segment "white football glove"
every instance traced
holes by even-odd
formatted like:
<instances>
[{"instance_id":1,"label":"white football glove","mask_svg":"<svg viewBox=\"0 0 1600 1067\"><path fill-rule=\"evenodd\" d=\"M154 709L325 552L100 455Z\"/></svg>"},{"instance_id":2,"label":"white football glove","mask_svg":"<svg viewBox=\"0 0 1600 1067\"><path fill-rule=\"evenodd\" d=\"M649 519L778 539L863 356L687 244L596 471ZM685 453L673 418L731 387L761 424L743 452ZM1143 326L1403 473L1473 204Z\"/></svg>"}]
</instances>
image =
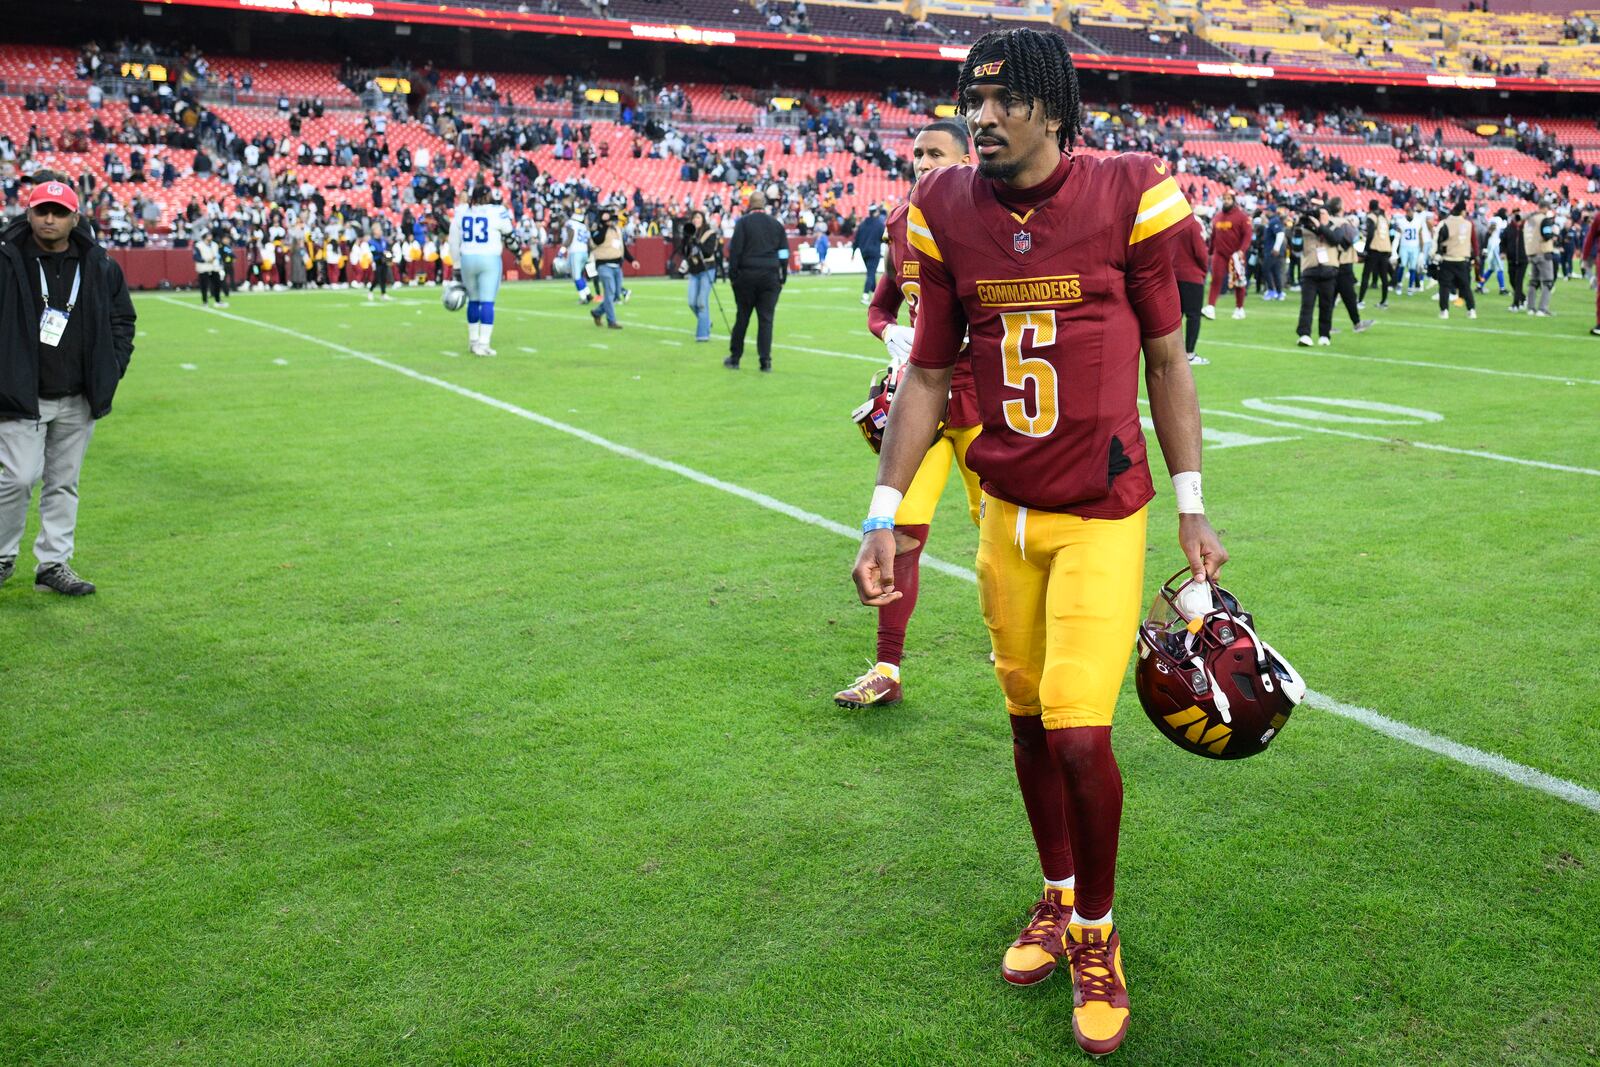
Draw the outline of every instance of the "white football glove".
<instances>
[{"instance_id":1,"label":"white football glove","mask_svg":"<svg viewBox=\"0 0 1600 1067\"><path fill-rule=\"evenodd\" d=\"M897 325L890 325L884 331L882 339L885 344L891 363L898 368L904 366L911 354L914 332L912 327Z\"/></svg>"}]
</instances>

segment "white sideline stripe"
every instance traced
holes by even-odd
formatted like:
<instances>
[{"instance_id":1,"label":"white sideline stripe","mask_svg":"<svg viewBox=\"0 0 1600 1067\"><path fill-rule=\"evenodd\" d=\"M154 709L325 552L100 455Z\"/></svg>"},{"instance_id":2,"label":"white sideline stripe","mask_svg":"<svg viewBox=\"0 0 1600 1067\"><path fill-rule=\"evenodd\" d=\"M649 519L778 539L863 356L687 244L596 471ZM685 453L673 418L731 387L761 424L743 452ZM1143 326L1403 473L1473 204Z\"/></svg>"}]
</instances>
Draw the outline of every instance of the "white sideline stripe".
<instances>
[{"instance_id":1,"label":"white sideline stripe","mask_svg":"<svg viewBox=\"0 0 1600 1067\"><path fill-rule=\"evenodd\" d=\"M1281 347L1205 339L1205 345L1316 358L1330 358L1433 369L1558 382L1566 384L1600 385L1600 380L1538 373L1513 371L1482 367L1352 354L1308 349L1303 346L1291 345Z\"/></svg>"},{"instance_id":2,"label":"white sideline stripe","mask_svg":"<svg viewBox=\"0 0 1600 1067\"><path fill-rule=\"evenodd\" d=\"M1456 742L1425 730L1389 719L1366 708L1346 704L1318 692L1308 691L1304 702L1313 707L1360 723L1382 734L1591 810L1600 814L1600 792L1512 761L1498 755Z\"/></svg>"},{"instance_id":3,"label":"white sideline stripe","mask_svg":"<svg viewBox=\"0 0 1600 1067\"><path fill-rule=\"evenodd\" d=\"M1586 342L1588 333L1578 335L1564 334L1532 334L1526 331L1504 329L1475 325L1485 320L1460 320L1463 325L1443 325L1439 322L1427 323L1410 322L1376 316L1372 321L1391 327L1454 331L1475 334L1485 334L1507 336L1539 342ZM1259 314L1265 313L1275 318L1295 319L1299 309L1292 307L1277 308L1265 306L1254 309ZM1436 297L1425 297L1430 314L1437 315ZM1580 321L1583 313L1578 313Z\"/></svg>"},{"instance_id":4,"label":"white sideline stripe","mask_svg":"<svg viewBox=\"0 0 1600 1067\"><path fill-rule=\"evenodd\" d=\"M774 342L773 348L819 355L834 358L868 362L882 366L886 361L881 357L866 356ZM497 308L497 311L548 318L569 319L571 317L561 313L519 308ZM629 328L650 330L676 334L681 334L690 328L678 329L646 323L637 323L629 322Z\"/></svg>"},{"instance_id":5,"label":"white sideline stripe","mask_svg":"<svg viewBox=\"0 0 1600 1067\"><path fill-rule=\"evenodd\" d=\"M856 542L861 537L858 530L752 490L725 481L673 461L662 459L521 407L349 347L276 324L197 306L163 295L164 302L276 332L347 355L582 440L613 453L724 492ZM1600 793L1485 751L1473 748L1388 718L1372 710L1343 703L1308 690L1306 704L1366 725L1385 735L1530 788L1600 813ZM921 560L935 571L976 584L975 571L925 554Z\"/></svg>"},{"instance_id":6,"label":"white sideline stripe","mask_svg":"<svg viewBox=\"0 0 1600 1067\"><path fill-rule=\"evenodd\" d=\"M881 367L886 361L881 357L869 356L773 342L774 348L823 356L833 358L872 363ZM497 307L497 313L507 313L549 318L569 319L572 317L563 313L513 307ZM648 323L629 322L628 329L641 329L680 335L689 328L680 329ZM400 303L420 303L422 302L400 301Z\"/></svg>"},{"instance_id":7,"label":"white sideline stripe","mask_svg":"<svg viewBox=\"0 0 1600 1067\"><path fill-rule=\"evenodd\" d=\"M1521 458L1483 451L1410 440L1403 438L1363 433L1258 416L1223 410L1202 408L1201 413L1206 416L1240 419L1273 426L1331 435L1386 444L1399 444L1420 449L1514 464L1561 472L1600 477L1600 470ZM1148 407L1148 401L1140 397L1139 403Z\"/></svg>"}]
</instances>

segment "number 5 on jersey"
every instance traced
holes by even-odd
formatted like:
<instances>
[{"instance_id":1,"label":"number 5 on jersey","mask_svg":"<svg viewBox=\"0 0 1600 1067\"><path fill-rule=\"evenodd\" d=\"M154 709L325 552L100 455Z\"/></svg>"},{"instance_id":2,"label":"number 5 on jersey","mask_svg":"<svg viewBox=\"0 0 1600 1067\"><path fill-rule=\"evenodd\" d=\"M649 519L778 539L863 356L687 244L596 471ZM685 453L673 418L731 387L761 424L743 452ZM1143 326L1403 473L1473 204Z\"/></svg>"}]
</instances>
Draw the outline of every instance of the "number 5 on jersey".
<instances>
[{"instance_id":1,"label":"number 5 on jersey","mask_svg":"<svg viewBox=\"0 0 1600 1067\"><path fill-rule=\"evenodd\" d=\"M1030 416L1027 397L1005 400L1003 407L1007 425L1019 434L1037 438L1051 435L1058 423L1058 380L1056 370L1048 360L1040 356L1023 356L1024 335L1032 333L1032 349L1052 347L1056 340L1056 317L1053 311L1006 312L1001 316L1004 329L1002 348L1005 385L1025 392L1031 379L1034 387L1033 412Z\"/></svg>"}]
</instances>

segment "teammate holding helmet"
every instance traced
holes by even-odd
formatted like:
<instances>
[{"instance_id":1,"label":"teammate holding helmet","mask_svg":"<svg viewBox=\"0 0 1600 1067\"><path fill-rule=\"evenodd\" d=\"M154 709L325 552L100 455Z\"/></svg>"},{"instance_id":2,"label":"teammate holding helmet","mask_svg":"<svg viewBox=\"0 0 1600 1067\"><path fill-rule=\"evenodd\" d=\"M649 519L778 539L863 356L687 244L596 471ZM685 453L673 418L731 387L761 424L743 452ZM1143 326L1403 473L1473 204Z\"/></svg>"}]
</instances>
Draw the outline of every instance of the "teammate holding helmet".
<instances>
[{"instance_id":1,"label":"teammate holding helmet","mask_svg":"<svg viewBox=\"0 0 1600 1067\"><path fill-rule=\"evenodd\" d=\"M943 433L929 448L894 516L895 555L892 588L901 595L878 608L877 663L833 699L841 707L858 708L899 703L902 696L900 668L908 623L918 598L920 557L936 509L948 481L952 461L961 472L972 521L978 522L979 477L966 465L966 450L981 428L969 360L963 354L952 380ZM886 226L890 247L890 268L880 277L869 306L868 329L886 345L891 363L881 392L858 410L858 420L876 452L884 426L875 422L885 416L893 389L910 355L921 285L919 256L907 240L907 205L903 205L890 214ZM913 170L915 179L935 169L971 162L966 126L950 119L926 125L913 142ZM897 317L902 302L908 306L909 325L898 325Z\"/></svg>"}]
</instances>

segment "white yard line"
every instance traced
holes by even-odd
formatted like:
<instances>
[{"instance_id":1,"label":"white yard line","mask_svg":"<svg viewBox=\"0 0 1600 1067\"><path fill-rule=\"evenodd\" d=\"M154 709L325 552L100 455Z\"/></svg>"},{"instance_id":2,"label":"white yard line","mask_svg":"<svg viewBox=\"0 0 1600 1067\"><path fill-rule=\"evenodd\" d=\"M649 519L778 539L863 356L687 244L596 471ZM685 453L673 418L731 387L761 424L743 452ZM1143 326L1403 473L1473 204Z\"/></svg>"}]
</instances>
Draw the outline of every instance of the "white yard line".
<instances>
[{"instance_id":1,"label":"white yard line","mask_svg":"<svg viewBox=\"0 0 1600 1067\"><path fill-rule=\"evenodd\" d=\"M1202 408L1201 413L1207 417L1239 419L1279 427L1386 444L1397 444L1420 449L1580 475L1600 477L1600 470L1511 456L1480 450L1466 449L1390 436L1385 436L1275 419L1224 410ZM1140 397L1139 404L1148 407L1148 401Z\"/></svg>"},{"instance_id":2,"label":"white yard line","mask_svg":"<svg viewBox=\"0 0 1600 1067\"><path fill-rule=\"evenodd\" d=\"M775 342L773 348L782 350L807 353L832 358L866 362L881 366L887 363L883 357L862 355ZM572 320L572 316L564 313L514 307L496 307L497 314L516 314L547 318ZM692 324L679 328L661 326L656 324L628 321L625 328L680 335L693 332ZM420 303L411 301L396 301L405 304ZM753 345L753 334L749 340Z\"/></svg>"},{"instance_id":3,"label":"white yard line","mask_svg":"<svg viewBox=\"0 0 1600 1067\"><path fill-rule=\"evenodd\" d=\"M1489 375L1557 382L1565 384L1600 385L1600 380L1568 376L1505 370L1475 366L1352 354L1307 348L1296 345L1287 345L1282 347L1216 340L1202 337L1202 344L1206 347L1215 346L1324 359L1338 359Z\"/></svg>"},{"instance_id":4,"label":"white yard line","mask_svg":"<svg viewBox=\"0 0 1600 1067\"><path fill-rule=\"evenodd\" d=\"M273 323L256 320L223 311L205 309L168 297L159 297L167 303L266 329L355 358L573 437L627 459L663 470L853 541L860 539L859 530L686 466L638 450L521 407L361 351ZM1306 704L1355 721L1390 737L1582 807L1600 814L1600 792L1388 718L1373 710L1344 703L1316 692L1308 692ZM922 561L935 571L976 584L975 571L923 554Z\"/></svg>"},{"instance_id":5,"label":"white yard line","mask_svg":"<svg viewBox=\"0 0 1600 1067\"><path fill-rule=\"evenodd\" d=\"M774 342L773 348L824 356L834 358L867 362L882 366L887 362L883 357L867 356ZM548 318L567 319L572 317L562 313L510 307L504 308L497 307L497 313L509 313ZM627 327L633 329L641 329L680 335L687 332L692 332L692 324L681 329L666 327L648 323L628 322ZM753 334L746 343L753 343Z\"/></svg>"},{"instance_id":6,"label":"white yard line","mask_svg":"<svg viewBox=\"0 0 1600 1067\"><path fill-rule=\"evenodd\" d=\"M1442 321L1428 322L1413 322L1387 317L1381 312L1376 315L1365 315L1386 328L1392 327L1455 332L1459 335L1463 333L1508 336L1540 343L1549 341L1583 343L1588 341L1586 326L1583 334L1562 334L1498 328L1480 325L1485 319L1470 320L1465 318L1465 309L1452 307L1452 317L1448 326ZM1282 321L1295 321L1298 316L1298 305L1289 306L1286 301L1284 307L1267 306L1254 308L1251 314ZM1349 319L1341 304L1335 307L1340 329L1349 329L1344 323ZM1437 315L1436 295L1428 301L1429 314ZM1509 313L1502 309L1499 314L1508 315L1514 321L1519 318L1528 318L1524 313ZM1572 312L1581 323L1586 312ZM1489 312L1484 307L1480 312ZM1398 309L1392 305L1390 311Z\"/></svg>"}]
</instances>

